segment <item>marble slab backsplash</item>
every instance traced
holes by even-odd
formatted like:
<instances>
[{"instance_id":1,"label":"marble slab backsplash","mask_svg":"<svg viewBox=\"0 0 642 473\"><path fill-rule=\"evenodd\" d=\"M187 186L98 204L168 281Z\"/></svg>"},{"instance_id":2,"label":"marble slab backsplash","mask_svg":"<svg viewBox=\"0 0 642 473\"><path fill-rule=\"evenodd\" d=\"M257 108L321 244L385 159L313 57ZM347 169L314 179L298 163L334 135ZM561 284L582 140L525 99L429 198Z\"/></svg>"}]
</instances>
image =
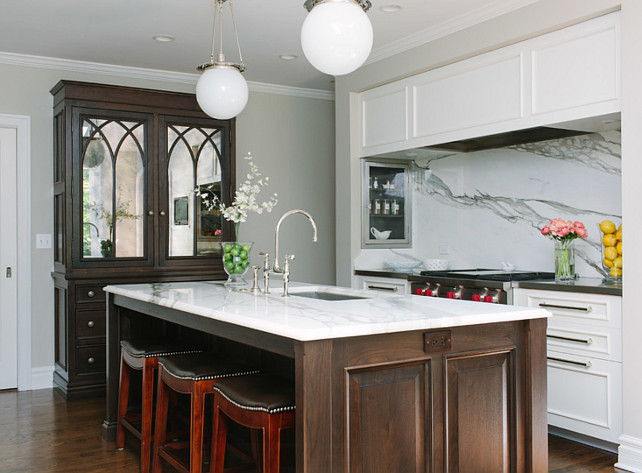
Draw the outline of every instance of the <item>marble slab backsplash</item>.
<instances>
[{"instance_id":1,"label":"marble slab backsplash","mask_svg":"<svg viewBox=\"0 0 642 473\"><path fill-rule=\"evenodd\" d=\"M586 240L577 239L574 243L576 251L576 273L583 277L599 277L605 275L601 262L601 236L597 224L606 219L621 224L621 136L619 131L611 131L456 155L431 161L427 170L413 167L413 244L411 249L364 249L354 262L357 269L383 269L386 261L424 260L430 258L448 259L450 268L499 268L502 262L511 262L519 270L553 271L553 240L540 234L540 228L554 218L583 221L590 234Z\"/></svg>"}]
</instances>

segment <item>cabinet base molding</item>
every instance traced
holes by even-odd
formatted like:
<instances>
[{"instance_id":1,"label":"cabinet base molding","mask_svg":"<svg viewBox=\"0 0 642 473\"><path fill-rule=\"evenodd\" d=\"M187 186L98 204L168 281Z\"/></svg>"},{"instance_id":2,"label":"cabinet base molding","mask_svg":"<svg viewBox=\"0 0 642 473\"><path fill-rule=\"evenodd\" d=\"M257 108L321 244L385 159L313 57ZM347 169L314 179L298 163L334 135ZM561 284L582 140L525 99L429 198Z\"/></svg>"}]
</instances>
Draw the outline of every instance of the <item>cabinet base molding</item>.
<instances>
[{"instance_id":1,"label":"cabinet base molding","mask_svg":"<svg viewBox=\"0 0 642 473\"><path fill-rule=\"evenodd\" d=\"M589 436L576 432L550 425L548 427L548 433L560 437L571 440L594 447L614 453L617 453L619 445L615 443Z\"/></svg>"},{"instance_id":2,"label":"cabinet base molding","mask_svg":"<svg viewBox=\"0 0 642 473\"><path fill-rule=\"evenodd\" d=\"M95 381L82 384L71 383L64 380L65 379L56 372L54 372L53 381L53 389L57 392L67 401L72 401L80 399L103 396L105 395L106 389L105 384L102 384Z\"/></svg>"},{"instance_id":3,"label":"cabinet base molding","mask_svg":"<svg viewBox=\"0 0 642 473\"><path fill-rule=\"evenodd\" d=\"M621 435L619 439L620 441L620 445L618 451L618 461L615 465L616 468L636 473L642 473L642 439L626 435Z\"/></svg>"}]
</instances>

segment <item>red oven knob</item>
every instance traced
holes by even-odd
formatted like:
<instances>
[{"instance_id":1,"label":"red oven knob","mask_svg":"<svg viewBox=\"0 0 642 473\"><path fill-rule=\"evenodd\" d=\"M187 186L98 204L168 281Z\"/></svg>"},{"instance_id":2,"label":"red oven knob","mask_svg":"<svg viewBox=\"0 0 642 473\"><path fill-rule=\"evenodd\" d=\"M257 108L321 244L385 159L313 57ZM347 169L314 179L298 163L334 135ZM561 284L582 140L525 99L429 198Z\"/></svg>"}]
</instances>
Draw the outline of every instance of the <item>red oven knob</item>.
<instances>
[{"instance_id":1,"label":"red oven knob","mask_svg":"<svg viewBox=\"0 0 642 473\"><path fill-rule=\"evenodd\" d=\"M432 289L426 289L424 292L424 296L433 296L433 292Z\"/></svg>"},{"instance_id":2,"label":"red oven knob","mask_svg":"<svg viewBox=\"0 0 642 473\"><path fill-rule=\"evenodd\" d=\"M493 297L491 295L487 295L485 296L484 297L484 302L491 303L493 302Z\"/></svg>"},{"instance_id":3,"label":"red oven knob","mask_svg":"<svg viewBox=\"0 0 642 473\"><path fill-rule=\"evenodd\" d=\"M453 291L448 291L447 294L447 298L451 299L455 299L455 292Z\"/></svg>"},{"instance_id":4,"label":"red oven knob","mask_svg":"<svg viewBox=\"0 0 642 473\"><path fill-rule=\"evenodd\" d=\"M421 288L416 288L415 291L415 295L422 295L423 292Z\"/></svg>"},{"instance_id":5,"label":"red oven knob","mask_svg":"<svg viewBox=\"0 0 642 473\"><path fill-rule=\"evenodd\" d=\"M481 301L481 297L480 294L473 294L472 297L472 301L476 301L479 302Z\"/></svg>"}]
</instances>

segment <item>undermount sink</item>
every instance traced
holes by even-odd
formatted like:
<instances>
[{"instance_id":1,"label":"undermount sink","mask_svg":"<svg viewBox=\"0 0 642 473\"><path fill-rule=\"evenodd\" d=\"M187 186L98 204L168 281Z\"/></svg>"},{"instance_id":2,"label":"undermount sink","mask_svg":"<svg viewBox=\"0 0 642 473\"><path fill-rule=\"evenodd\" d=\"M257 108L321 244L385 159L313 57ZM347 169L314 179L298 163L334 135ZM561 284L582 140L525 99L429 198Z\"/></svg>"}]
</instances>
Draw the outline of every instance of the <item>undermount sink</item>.
<instances>
[{"instance_id":1,"label":"undermount sink","mask_svg":"<svg viewBox=\"0 0 642 473\"><path fill-rule=\"evenodd\" d=\"M341 301L361 299L367 299L367 297L347 294L330 292L322 291L306 291L304 292L290 292L290 296L296 296L322 300L329 301Z\"/></svg>"}]
</instances>

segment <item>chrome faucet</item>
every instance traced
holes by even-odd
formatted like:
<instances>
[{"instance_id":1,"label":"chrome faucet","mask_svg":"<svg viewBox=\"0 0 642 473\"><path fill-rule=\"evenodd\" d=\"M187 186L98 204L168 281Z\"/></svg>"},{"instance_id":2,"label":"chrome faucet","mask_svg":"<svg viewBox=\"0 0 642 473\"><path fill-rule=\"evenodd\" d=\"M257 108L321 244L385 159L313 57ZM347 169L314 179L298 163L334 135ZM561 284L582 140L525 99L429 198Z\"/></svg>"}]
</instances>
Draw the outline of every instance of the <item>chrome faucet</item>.
<instances>
[{"instance_id":1,"label":"chrome faucet","mask_svg":"<svg viewBox=\"0 0 642 473\"><path fill-rule=\"evenodd\" d=\"M290 266L289 262L295 259L295 255L289 254L285 256L283 268L282 269L279 263L279 238L280 226L284 219L293 214L299 213L305 216L310 222L313 228L313 242L317 242L317 226L315 221L309 213L303 210L298 209L294 209L283 214L277 222L275 234L275 253L274 262L272 270L274 273L283 274L284 286L283 297L289 297L288 293L290 274Z\"/></svg>"}]
</instances>

